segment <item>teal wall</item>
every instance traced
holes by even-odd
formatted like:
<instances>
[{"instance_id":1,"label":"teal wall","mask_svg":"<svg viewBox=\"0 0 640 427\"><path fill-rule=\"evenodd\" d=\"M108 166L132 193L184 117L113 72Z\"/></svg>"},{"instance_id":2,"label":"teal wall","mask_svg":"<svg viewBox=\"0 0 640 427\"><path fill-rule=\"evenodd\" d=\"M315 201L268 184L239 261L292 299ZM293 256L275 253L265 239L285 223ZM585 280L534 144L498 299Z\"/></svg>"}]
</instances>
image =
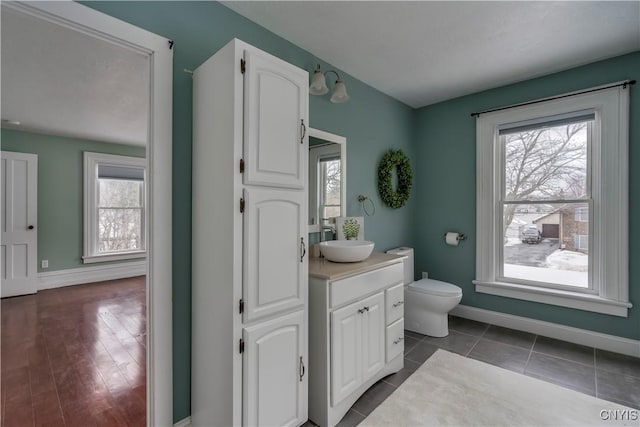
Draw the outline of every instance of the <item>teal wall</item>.
<instances>
[{"instance_id":1,"label":"teal wall","mask_svg":"<svg viewBox=\"0 0 640 427\"><path fill-rule=\"evenodd\" d=\"M174 421L180 420L190 415L191 277L191 163L192 79L184 70L196 68L233 38L238 38L309 71L319 62L323 68L334 68L305 51L246 19L220 4L211 2L84 2L88 6L168 38L174 40L173 119L173 260ZM383 207L376 190L377 163L388 148L400 148L412 156L413 110L348 75L341 73L352 99L347 104L331 104L328 96L310 97L310 123L312 127L347 137L348 202L347 211L348 215L360 215L360 209L356 196L362 193L372 198L376 205L376 215L365 220L366 238L375 241L379 250L411 243L411 214L415 198L402 208L395 210Z\"/></svg>"},{"instance_id":2,"label":"teal wall","mask_svg":"<svg viewBox=\"0 0 640 427\"><path fill-rule=\"evenodd\" d=\"M362 193L372 198L376 206L376 215L365 219L366 238L376 241L378 251L400 245L413 245L416 249L416 269L429 271L432 277L455 282L464 288L466 304L632 338L640 338L638 309L631 310L629 319L624 319L474 293L472 283L475 266L475 120L468 115L473 111L510 104L627 78L639 78L640 61L637 53L542 78L449 101L415 111L347 75L343 76L352 100L345 104L331 104L328 97L310 97L310 125L319 129L345 136L348 142L348 215L361 215L357 195ZM174 420L179 421L190 414L191 277L190 266L191 240L191 159L192 81L184 69L193 70L235 36L311 72L318 62L325 68L334 68L301 49L215 2L114 2L83 2L88 6L168 38L174 40L173 159L173 262ZM415 177L413 195L407 206L396 211L383 207L376 190L376 166L384 152L390 148L401 148L412 158ZM638 123L632 119L630 162L632 189L630 218L637 217L640 211L637 167L640 163L638 144ZM632 260L640 254L638 225L631 222L631 299L640 305L640 271ZM471 238L456 248L444 245L442 237L444 231L453 229L467 233ZM639 111L638 97L632 97L632 113Z\"/></svg>"},{"instance_id":3,"label":"teal wall","mask_svg":"<svg viewBox=\"0 0 640 427\"><path fill-rule=\"evenodd\" d=\"M462 304L576 327L634 339L640 339L640 224L640 122L637 117L640 111L640 88L637 84L631 90L629 158L630 205L629 218L630 300L636 306L630 310L628 319L478 293L474 292L476 229L476 151L476 119L469 117L471 113L628 79L640 80L640 52L622 56L547 76L458 98L419 109L416 113L416 133L415 160L417 167L415 187L415 221L416 237L413 242L416 252L415 271L428 271L431 277L455 283L464 288ZM457 247L446 246L442 237L446 230L454 230L466 233L470 238Z\"/></svg>"},{"instance_id":4,"label":"teal wall","mask_svg":"<svg viewBox=\"0 0 640 427\"><path fill-rule=\"evenodd\" d=\"M0 135L0 147L4 151L38 154L38 272L53 271L91 266L82 263L83 247L83 152L87 151L111 154L145 157L145 148L80 139L63 137L6 129L2 129ZM41 259L49 260L49 268L41 269Z\"/></svg>"}]
</instances>

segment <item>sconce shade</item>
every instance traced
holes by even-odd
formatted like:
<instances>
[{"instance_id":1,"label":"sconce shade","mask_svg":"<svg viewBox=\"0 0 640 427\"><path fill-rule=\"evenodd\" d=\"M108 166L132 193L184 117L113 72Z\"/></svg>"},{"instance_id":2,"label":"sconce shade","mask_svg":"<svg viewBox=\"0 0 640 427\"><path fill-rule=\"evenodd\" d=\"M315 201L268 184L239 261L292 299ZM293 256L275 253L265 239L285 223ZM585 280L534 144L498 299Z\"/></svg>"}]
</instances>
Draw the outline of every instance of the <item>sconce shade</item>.
<instances>
[{"instance_id":1,"label":"sconce shade","mask_svg":"<svg viewBox=\"0 0 640 427\"><path fill-rule=\"evenodd\" d=\"M330 100L333 103L343 103L349 101L349 96L347 93L345 83L341 80L337 80L334 86L332 94Z\"/></svg>"},{"instance_id":2,"label":"sconce shade","mask_svg":"<svg viewBox=\"0 0 640 427\"><path fill-rule=\"evenodd\" d=\"M326 84L326 79L324 73L318 69L314 73L309 89L309 93L312 95L322 95L327 94L329 90Z\"/></svg>"}]
</instances>

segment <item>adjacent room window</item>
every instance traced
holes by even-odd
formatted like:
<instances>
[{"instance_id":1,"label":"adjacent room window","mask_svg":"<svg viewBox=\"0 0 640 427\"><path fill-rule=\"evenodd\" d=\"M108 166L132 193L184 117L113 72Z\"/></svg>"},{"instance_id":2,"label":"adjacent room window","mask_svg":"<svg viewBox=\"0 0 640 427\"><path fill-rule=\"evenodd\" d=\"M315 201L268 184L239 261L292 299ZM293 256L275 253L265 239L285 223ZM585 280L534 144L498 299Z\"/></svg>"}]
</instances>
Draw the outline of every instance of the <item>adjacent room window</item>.
<instances>
[{"instance_id":1,"label":"adjacent room window","mask_svg":"<svg viewBox=\"0 0 640 427\"><path fill-rule=\"evenodd\" d=\"M145 257L145 170L146 160L142 158L85 152L84 157L85 178L84 183L85 188L84 243L83 263L119 260Z\"/></svg>"},{"instance_id":2,"label":"adjacent room window","mask_svg":"<svg viewBox=\"0 0 640 427\"><path fill-rule=\"evenodd\" d=\"M320 212L321 218L332 218L341 216L341 161L340 157L331 156L319 159L320 187Z\"/></svg>"},{"instance_id":3,"label":"adjacent room window","mask_svg":"<svg viewBox=\"0 0 640 427\"><path fill-rule=\"evenodd\" d=\"M341 216L341 186L343 185L341 181L342 176L341 145L333 143L313 145L309 150L309 207L310 225L322 225L330 223L332 218Z\"/></svg>"},{"instance_id":4,"label":"adjacent room window","mask_svg":"<svg viewBox=\"0 0 640 427\"><path fill-rule=\"evenodd\" d=\"M477 120L477 221L478 225L476 291L622 316L627 316L628 303L628 159L628 89L618 87L482 114Z\"/></svg>"}]
</instances>

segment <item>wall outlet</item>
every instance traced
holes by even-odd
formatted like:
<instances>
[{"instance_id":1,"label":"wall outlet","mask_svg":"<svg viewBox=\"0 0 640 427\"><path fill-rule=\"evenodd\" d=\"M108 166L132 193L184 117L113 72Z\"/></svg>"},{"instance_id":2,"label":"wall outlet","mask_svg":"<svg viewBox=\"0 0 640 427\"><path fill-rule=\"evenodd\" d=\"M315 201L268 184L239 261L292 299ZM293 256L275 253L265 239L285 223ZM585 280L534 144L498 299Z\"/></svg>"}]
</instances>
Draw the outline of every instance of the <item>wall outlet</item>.
<instances>
[{"instance_id":1,"label":"wall outlet","mask_svg":"<svg viewBox=\"0 0 640 427\"><path fill-rule=\"evenodd\" d=\"M48 268L48 260L42 260L41 263L41 268L46 269L44 268Z\"/></svg>"},{"instance_id":2,"label":"wall outlet","mask_svg":"<svg viewBox=\"0 0 640 427\"><path fill-rule=\"evenodd\" d=\"M422 272L422 279L427 279L428 277L428 273L426 272Z\"/></svg>"}]
</instances>

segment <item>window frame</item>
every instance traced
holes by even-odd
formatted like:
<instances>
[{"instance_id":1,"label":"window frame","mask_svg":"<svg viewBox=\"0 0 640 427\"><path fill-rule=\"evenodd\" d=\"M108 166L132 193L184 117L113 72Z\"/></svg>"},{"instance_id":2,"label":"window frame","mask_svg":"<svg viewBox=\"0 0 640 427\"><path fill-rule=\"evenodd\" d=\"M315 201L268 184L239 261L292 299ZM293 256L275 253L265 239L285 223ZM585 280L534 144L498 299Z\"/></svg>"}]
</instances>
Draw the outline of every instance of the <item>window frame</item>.
<instances>
[{"instance_id":1,"label":"window frame","mask_svg":"<svg viewBox=\"0 0 640 427\"><path fill-rule=\"evenodd\" d=\"M341 190L341 216L343 216L346 197L346 192L342 187L345 183L346 174L344 170L345 162L345 143L330 141L328 143L309 147L309 205L310 219L314 218L314 223L309 223L309 232L319 232L322 225L330 225L322 221L322 193L324 185L321 181L321 177L322 173L320 163L323 159L335 157L339 157L341 170L340 178ZM310 214L313 213L313 218ZM325 139L319 137L316 138Z\"/></svg>"},{"instance_id":2,"label":"window frame","mask_svg":"<svg viewBox=\"0 0 640 427\"><path fill-rule=\"evenodd\" d=\"M147 239L146 226L146 210L147 202L146 179L147 162L145 158L141 157L126 156L91 152L84 152L84 167L83 234L83 253L82 260L83 264L146 258ZM143 182L141 217L142 222L143 250L125 251L98 253L98 230L99 188L98 165L105 165L129 167L142 167L145 172L145 178Z\"/></svg>"},{"instance_id":3,"label":"window frame","mask_svg":"<svg viewBox=\"0 0 640 427\"><path fill-rule=\"evenodd\" d=\"M476 225L477 235L475 288L477 292L626 317L631 306L628 296L628 141L629 117L629 89L620 86L556 99L540 100L535 103L483 114L477 118L476 137L477 161L477 200ZM595 120L592 127L594 135L590 149L591 201L590 222L593 233L589 239L591 257L592 261L590 282L592 293L569 289L508 281L500 276L502 256L502 206L500 199L502 192L502 149L499 136L499 129L507 125L580 112L592 109L595 113Z\"/></svg>"},{"instance_id":4,"label":"window frame","mask_svg":"<svg viewBox=\"0 0 640 427\"><path fill-rule=\"evenodd\" d=\"M589 212L588 208L587 208L579 207L581 208L576 208L574 219L577 222L589 222L589 215L588 217ZM584 214L585 210L587 216L585 220L584 218Z\"/></svg>"},{"instance_id":5,"label":"window frame","mask_svg":"<svg viewBox=\"0 0 640 427\"><path fill-rule=\"evenodd\" d=\"M318 201L319 219L326 215L322 214L328 207L338 207L340 211L338 216L346 216L342 214L342 208L341 204L328 204L326 198L327 188L327 184L326 163L337 160L340 164L340 171L342 167L342 161L339 156L326 155L324 156L319 156L317 164L319 176L319 190ZM342 182L340 182L340 193L342 190ZM329 219L336 217L327 217Z\"/></svg>"}]
</instances>

